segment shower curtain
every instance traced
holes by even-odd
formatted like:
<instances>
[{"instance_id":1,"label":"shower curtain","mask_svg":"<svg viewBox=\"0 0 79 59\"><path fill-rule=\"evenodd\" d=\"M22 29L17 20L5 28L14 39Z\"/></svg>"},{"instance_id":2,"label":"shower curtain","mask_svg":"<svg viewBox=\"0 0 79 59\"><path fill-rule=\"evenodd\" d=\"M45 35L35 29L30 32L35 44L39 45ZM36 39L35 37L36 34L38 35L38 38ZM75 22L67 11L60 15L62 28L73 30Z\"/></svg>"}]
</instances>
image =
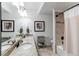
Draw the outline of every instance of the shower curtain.
<instances>
[{"instance_id":1,"label":"shower curtain","mask_svg":"<svg viewBox=\"0 0 79 59\"><path fill-rule=\"evenodd\" d=\"M65 26L65 35L64 46L64 50L68 53L72 54L73 55L79 55L79 5L75 7L73 7L73 8L69 10L64 12L64 16Z\"/></svg>"}]
</instances>

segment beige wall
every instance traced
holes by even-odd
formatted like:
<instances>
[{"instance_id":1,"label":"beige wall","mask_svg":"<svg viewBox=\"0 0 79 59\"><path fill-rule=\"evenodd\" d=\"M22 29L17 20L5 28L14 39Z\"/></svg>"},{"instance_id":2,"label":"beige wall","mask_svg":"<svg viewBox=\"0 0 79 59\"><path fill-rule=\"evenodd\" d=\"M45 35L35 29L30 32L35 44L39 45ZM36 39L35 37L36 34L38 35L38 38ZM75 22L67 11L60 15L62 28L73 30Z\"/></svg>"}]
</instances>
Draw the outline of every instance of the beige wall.
<instances>
[{"instance_id":1,"label":"beige wall","mask_svg":"<svg viewBox=\"0 0 79 59\"><path fill-rule=\"evenodd\" d=\"M62 44L61 37L62 36L64 36L64 22L63 24L64 20L63 14L62 14L57 17L56 18L56 33L57 45L61 45ZM59 23L60 22L62 23Z\"/></svg>"}]
</instances>

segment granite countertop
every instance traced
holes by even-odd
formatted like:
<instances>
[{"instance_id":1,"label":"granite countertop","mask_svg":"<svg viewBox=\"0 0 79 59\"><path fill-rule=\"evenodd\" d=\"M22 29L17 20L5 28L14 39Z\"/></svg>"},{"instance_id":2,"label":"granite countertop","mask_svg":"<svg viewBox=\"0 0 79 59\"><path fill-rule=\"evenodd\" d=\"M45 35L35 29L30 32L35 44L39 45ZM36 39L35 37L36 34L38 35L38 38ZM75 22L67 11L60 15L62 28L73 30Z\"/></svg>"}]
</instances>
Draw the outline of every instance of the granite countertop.
<instances>
[{"instance_id":1,"label":"granite countertop","mask_svg":"<svg viewBox=\"0 0 79 59\"><path fill-rule=\"evenodd\" d=\"M6 41L1 43L1 54L5 53L7 50L8 49L9 49L12 45L11 41L9 44L8 41L13 40L15 39L12 38ZM19 37L14 38L17 40L21 38ZM7 46L6 47L6 45L7 45Z\"/></svg>"},{"instance_id":2,"label":"granite countertop","mask_svg":"<svg viewBox=\"0 0 79 59\"><path fill-rule=\"evenodd\" d=\"M38 55L37 51L34 40L33 36L28 36L24 38L22 38L23 42L22 45L24 43L28 43L26 44L25 45L14 49L10 55L11 56L33 56L34 54L34 56ZM31 46L32 45L28 46L26 45L29 43L33 45Z\"/></svg>"},{"instance_id":3,"label":"granite countertop","mask_svg":"<svg viewBox=\"0 0 79 59\"><path fill-rule=\"evenodd\" d=\"M35 42L33 37L33 35L30 36L26 36L25 38L22 38L22 37L17 37L15 38L16 41L15 44L12 45L9 45L5 47L3 45L6 45L7 43L9 44L12 44L12 43L8 43L9 40L6 41L1 44L2 45L2 53L4 57L6 55L8 56L9 55L9 56L33 56L33 55L35 56L38 55L38 52L37 52L36 45L35 45ZM17 44L19 40L23 40L23 43L21 43L26 45L21 45L18 48L15 47L15 44ZM14 40L14 39L10 39L10 40ZM30 43L31 45L29 45ZM5 53L5 52L7 52ZM4 53L4 54L3 53ZM8 54L7 54L8 53Z\"/></svg>"}]
</instances>

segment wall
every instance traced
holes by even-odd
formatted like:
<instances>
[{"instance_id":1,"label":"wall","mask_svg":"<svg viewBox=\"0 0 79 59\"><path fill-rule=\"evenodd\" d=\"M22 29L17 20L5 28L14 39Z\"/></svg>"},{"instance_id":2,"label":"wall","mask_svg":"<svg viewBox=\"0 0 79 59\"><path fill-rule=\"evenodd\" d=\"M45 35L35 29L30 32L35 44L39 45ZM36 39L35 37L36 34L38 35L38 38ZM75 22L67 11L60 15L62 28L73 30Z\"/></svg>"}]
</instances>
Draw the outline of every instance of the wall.
<instances>
[{"instance_id":1,"label":"wall","mask_svg":"<svg viewBox=\"0 0 79 59\"><path fill-rule=\"evenodd\" d=\"M52 15L40 15L35 19L34 20L34 21L39 20L43 21L41 20L45 21L45 32L34 32L35 36L36 37L40 35L42 35L46 37L46 44L49 45L50 45L50 41L54 38L52 38L53 34L52 30L53 30L52 26L53 28L52 23L53 23L52 19ZM34 23L33 22L33 24L34 24ZM33 28L33 30L34 30L34 29Z\"/></svg>"},{"instance_id":2,"label":"wall","mask_svg":"<svg viewBox=\"0 0 79 59\"><path fill-rule=\"evenodd\" d=\"M1 1L0 3L0 57L1 55L1 43L2 39L1 34L1 18L2 20L1 11Z\"/></svg>"},{"instance_id":3,"label":"wall","mask_svg":"<svg viewBox=\"0 0 79 59\"><path fill-rule=\"evenodd\" d=\"M56 16L56 33L57 45L62 45L61 35L62 36L64 36L64 17L62 13L61 16L60 14L57 18Z\"/></svg>"},{"instance_id":4,"label":"wall","mask_svg":"<svg viewBox=\"0 0 79 59\"><path fill-rule=\"evenodd\" d=\"M14 20L14 17L11 16L11 14L9 14L6 10L2 9L2 20ZM14 33L16 32L2 32L2 37L10 37L8 36L13 37L14 37Z\"/></svg>"},{"instance_id":5,"label":"wall","mask_svg":"<svg viewBox=\"0 0 79 59\"><path fill-rule=\"evenodd\" d=\"M53 28L52 23L52 15L40 15L33 17L19 18L15 18L5 11L3 11L2 14L2 19L5 20L14 20L15 22L15 32L2 32L2 37L3 37L7 36L6 37L10 36L11 37L15 37L15 35L19 33L20 32L18 32L20 27L23 26L24 32L25 34L26 32L26 27L29 26L31 33L33 33L35 40L37 40L37 36L45 36L46 38L46 44L49 45L51 44L50 41L51 40L53 35L52 36L53 31L52 33L52 26ZM45 21L45 32L34 32L34 21L38 21L37 20L41 21Z\"/></svg>"}]
</instances>

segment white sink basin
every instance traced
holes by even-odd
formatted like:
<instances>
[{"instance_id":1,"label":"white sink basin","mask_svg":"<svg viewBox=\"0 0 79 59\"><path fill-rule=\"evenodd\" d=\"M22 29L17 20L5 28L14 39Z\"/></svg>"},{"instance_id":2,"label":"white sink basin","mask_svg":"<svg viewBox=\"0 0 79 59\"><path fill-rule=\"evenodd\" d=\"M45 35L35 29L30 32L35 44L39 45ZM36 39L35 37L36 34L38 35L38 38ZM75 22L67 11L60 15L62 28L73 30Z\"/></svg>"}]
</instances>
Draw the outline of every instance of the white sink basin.
<instances>
[{"instance_id":1,"label":"white sink basin","mask_svg":"<svg viewBox=\"0 0 79 59\"><path fill-rule=\"evenodd\" d=\"M33 45L30 43L24 43L21 45L13 51L10 55L17 56L29 56L33 55Z\"/></svg>"}]
</instances>

